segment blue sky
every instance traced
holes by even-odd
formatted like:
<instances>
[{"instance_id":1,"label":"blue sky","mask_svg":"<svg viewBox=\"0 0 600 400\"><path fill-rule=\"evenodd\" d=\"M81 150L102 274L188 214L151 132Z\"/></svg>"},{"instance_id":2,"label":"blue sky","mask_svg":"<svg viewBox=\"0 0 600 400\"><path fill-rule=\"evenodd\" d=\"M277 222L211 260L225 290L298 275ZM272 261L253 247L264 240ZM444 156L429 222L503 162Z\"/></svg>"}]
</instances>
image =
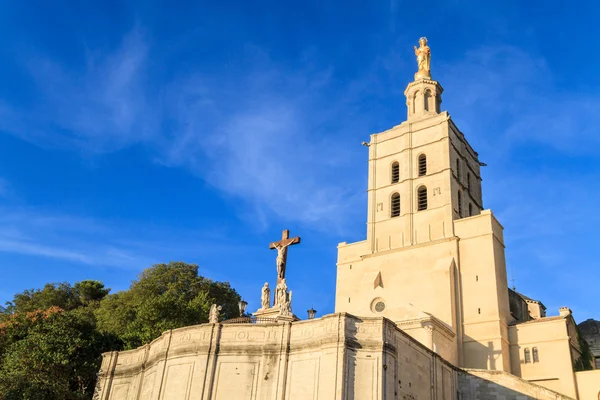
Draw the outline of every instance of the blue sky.
<instances>
[{"instance_id":1,"label":"blue sky","mask_svg":"<svg viewBox=\"0 0 600 400\"><path fill-rule=\"evenodd\" d=\"M445 87L442 108L449 111L484 163L484 207L492 209L505 228L508 271L518 290L543 301L552 315L563 305L572 307L577 321L600 316L599 234L600 112L599 5L591 1L569 6L566 2L474 1L414 2L388 1L217 2L115 1L4 1L0 10L0 303L11 299L14 293L51 282L99 279L115 291L125 289L142 269L161 261L180 260L199 264L202 275L229 282L250 302L249 310L257 309L262 282L275 280L275 255L267 246L287 228L303 242L289 251L288 278L299 316L313 304L320 314L334 311L336 243L361 240L365 237L367 152L360 142L405 120L404 90L416 69L412 47L422 35L430 38L433 77Z\"/></svg>"}]
</instances>

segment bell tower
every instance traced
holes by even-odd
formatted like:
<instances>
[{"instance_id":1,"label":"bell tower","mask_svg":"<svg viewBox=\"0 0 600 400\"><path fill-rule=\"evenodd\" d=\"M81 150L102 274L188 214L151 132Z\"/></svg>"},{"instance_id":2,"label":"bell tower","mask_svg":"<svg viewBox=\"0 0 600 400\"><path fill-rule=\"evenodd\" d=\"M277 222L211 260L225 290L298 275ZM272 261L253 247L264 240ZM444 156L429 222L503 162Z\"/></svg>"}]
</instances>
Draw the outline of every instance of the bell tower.
<instances>
[{"instance_id":1,"label":"bell tower","mask_svg":"<svg viewBox=\"0 0 600 400\"><path fill-rule=\"evenodd\" d=\"M384 316L394 321L408 333L432 349L444 349L442 355L456 365L469 367L510 370L506 329L510 319L502 227L489 210L483 210L480 170L481 165L478 155L452 120L448 112L441 110L443 87L431 76L430 65L431 52L426 38L421 38L415 50L418 69L405 91L407 112L407 120L390 129L370 136L369 146L367 205L367 228L366 241L338 244L338 266L336 292L336 312L347 312L361 316Z\"/></svg>"},{"instance_id":2,"label":"bell tower","mask_svg":"<svg viewBox=\"0 0 600 400\"><path fill-rule=\"evenodd\" d=\"M415 80L409 83L405 91L407 111L407 120L389 130L371 136L369 147L369 171L367 241L372 253L447 238L454 236L453 220L478 214L483 208L481 193L480 165L478 156L452 121L448 113L441 110L443 88L438 82L432 79L430 69L430 49L425 38L420 38L420 48L414 47L419 70L415 74Z\"/></svg>"}]
</instances>

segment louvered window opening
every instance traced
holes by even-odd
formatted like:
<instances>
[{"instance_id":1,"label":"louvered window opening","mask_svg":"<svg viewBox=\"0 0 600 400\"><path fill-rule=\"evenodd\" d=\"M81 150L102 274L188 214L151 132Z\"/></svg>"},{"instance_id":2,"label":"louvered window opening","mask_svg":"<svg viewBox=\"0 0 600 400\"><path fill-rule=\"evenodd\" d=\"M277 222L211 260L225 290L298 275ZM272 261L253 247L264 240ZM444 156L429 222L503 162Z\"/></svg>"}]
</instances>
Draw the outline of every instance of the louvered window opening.
<instances>
[{"instance_id":1,"label":"louvered window opening","mask_svg":"<svg viewBox=\"0 0 600 400\"><path fill-rule=\"evenodd\" d=\"M458 181L460 182L461 178L460 161L458 158L456 161L456 172Z\"/></svg>"},{"instance_id":2,"label":"louvered window opening","mask_svg":"<svg viewBox=\"0 0 600 400\"><path fill-rule=\"evenodd\" d=\"M467 173L467 188L470 194L471 190L471 178L470 173Z\"/></svg>"},{"instance_id":3,"label":"louvered window opening","mask_svg":"<svg viewBox=\"0 0 600 400\"><path fill-rule=\"evenodd\" d=\"M392 183L398 183L400 179L399 163L398 162L394 162L392 165Z\"/></svg>"},{"instance_id":4,"label":"louvered window opening","mask_svg":"<svg viewBox=\"0 0 600 400\"><path fill-rule=\"evenodd\" d=\"M424 155L420 155L418 161L418 174L419 176L423 176L427 174L427 163L426 156Z\"/></svg>"},{"instance_id":5,"label":"louvered window opening","mask_svg":"<svg viewBox=\"0 0 600 400\"><path fill-rule=\"evenodd\" d=\"M458 193L458 213L460 218L464 217L463 216L462 209L462 195L460 191Z\"/></svg>"},{"instance_id":6,"label":"louvered window opening","mask_svg":"<svg viewBox=\"0 0 600 400\"><path fill-rule=\"evenodd\" d=\"M418 189L418 211L425 210L427 209L428 205L427 193L427 189L426 187L422 187Z\"/></svg>"},{"instance_id":7,"label":"louvered window opening","mask_svg":"<svg viewBox=\"0 0 600 400\"><path fill-rule=\"evenodd\" d=\"M400 196L398 193L394 193L391 198L391 217L398 217L400 214Z\"/></svg>"}]
</instances>

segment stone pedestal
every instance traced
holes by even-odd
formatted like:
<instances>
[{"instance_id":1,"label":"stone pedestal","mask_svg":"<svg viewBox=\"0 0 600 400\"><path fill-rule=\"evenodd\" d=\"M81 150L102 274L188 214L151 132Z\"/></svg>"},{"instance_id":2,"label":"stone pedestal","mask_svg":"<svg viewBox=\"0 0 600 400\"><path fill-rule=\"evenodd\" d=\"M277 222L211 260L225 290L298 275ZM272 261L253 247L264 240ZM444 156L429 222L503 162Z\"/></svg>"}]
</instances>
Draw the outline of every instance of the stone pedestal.
<instances>
[{"instance_id":1,"label":"stone pedestal","mask_svg":"<svg viewBox=\"0 0 600 400\"><path fill-rule=\"evenodd\" d=\"M257 318L257 323L266 323L274 321L279 322L291 322L301 320L293 314L289 315L281 315L279 307L273 307L266 309L259 309L251 315ZM262 318L265 321L261 321Z\"/></svg>"}]
</instances>

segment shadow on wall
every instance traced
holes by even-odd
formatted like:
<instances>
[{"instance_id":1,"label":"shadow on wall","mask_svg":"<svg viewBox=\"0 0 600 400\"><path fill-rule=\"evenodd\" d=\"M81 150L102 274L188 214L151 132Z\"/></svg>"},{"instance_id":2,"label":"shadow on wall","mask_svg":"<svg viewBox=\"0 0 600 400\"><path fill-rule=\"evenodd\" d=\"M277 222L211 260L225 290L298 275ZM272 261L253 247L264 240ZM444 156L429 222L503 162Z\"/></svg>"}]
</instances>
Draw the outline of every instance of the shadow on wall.
<instances>
[{"instance_id":1,"label":"shadow on wall","mask_svg":"<svg viewBox=\"0 0 600 400\"><path fill-rule=\"evenodd\" d=\"M478 342L468 336L464 336L468 341L468 348L465 348L469 354L468 360L465 360L469 368L486 369L494 370L498 369L502 369L502 363L498 360L502 355L502 348L497 349L492 341L488 341L486 345Z\"/></svg>"}]
</instances>

